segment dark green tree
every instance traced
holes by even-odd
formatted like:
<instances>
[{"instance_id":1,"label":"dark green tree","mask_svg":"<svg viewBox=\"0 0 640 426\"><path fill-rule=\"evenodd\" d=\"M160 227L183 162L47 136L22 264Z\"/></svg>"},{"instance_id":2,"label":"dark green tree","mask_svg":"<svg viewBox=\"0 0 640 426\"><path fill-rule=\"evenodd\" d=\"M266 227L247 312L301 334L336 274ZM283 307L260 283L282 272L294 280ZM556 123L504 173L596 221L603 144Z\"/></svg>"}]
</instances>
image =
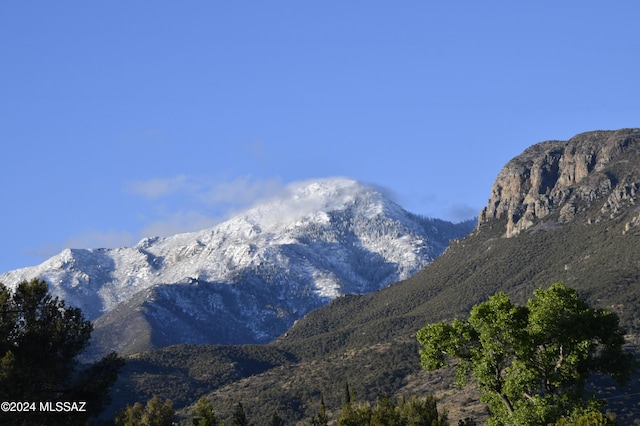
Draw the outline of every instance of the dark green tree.
<instances>
[{"instance_id":1,"label":"dark green tree","mask_svg":"<svg viewBox=\"0 0 640 426\"><path fill-rule=\"evenodd\" d=\"M115 422L116 425L133 426L142 425L142 417L145 410L144 405L139 402L136 402L132 405L128 405L116 415Z\"/></svg>"},{"instance_id":2,"label":"dark green tree","mask_svg":"<svg viewBox=\"0 0 640 426\"><path fill-rule=\"evenodd\" d=\"M153 396L144 407L140 402L136 402L133 406L129 405L117 415L115 422L117 425L130 426L172 426L175 414L171 401L167 400L163 402L160 398Z\"/></svg>"},{"instance_id":3,"label":"dark green tree","mask_svg":"<svg viewBox=\"0 0 640 426\"><path fill-rule=\"evenodd\" d=\"M354 401L349 404L344 406L336 424L339 426L368 426L371 422L372 411L369 404L360 402L360 403Z\"/></svg>"},{"instance_id":4,"label":"dark green tree","mask_svg":"<svg viewBox=\"0 0 640 426\"><path fill-rule=\"evenodd\" d=\"M594 373L609 375L622 384L629 378L634 366L633 355L623 351L624 333L615 314L609 311L591 308L575 291L559 282L546 289L538 289L524 307L514 305L506 294L498 293L485 302L473 307L468 320L455 320L450 323L429 324L418 332L417 337L422 347L420 352L423 369L434 370L448 365L451 359L456 359L456 375L458 384L465 385L470 376L475 378L475 382L491 412L488 425L547 425L579 409L598 407L597 401L586 401L584 388L587 378Z\"/></svg>"},{"instance_id":5,"label":"dark green tree","mask_svg":"<svg viewBox=\"0 0 640 426\"><path fill-rule=\"evenodd\" d=\"M396 406L388 395L384 394L377 400L372 413L370 424L373 426L399 426L404 424L400 410L396 410Z\"/></svg>"},{"instance_id":6,"label":"dark green tree","mask_svg":"<svg viewBox=\"0 0 640 426\"><path fill-rule=\"evenodd\" d=\"M29 282L25 281L18 284L14 293L0 283L0 393L5 401L20 401L85 402L84 411L74 411L54 413L38 410L27 413L4 413L0 418L0 423L5 422L12 425L53 423L60 424L81 424L100 413L108 399L108 389L115 381L124 361L113 352L92 366L80 365L77 358L87 346L93 329L91 322L85 320L80 309L65 306L65 302L49 294L47 284L42 280L35 279Z\"/></svg>"},{"instance_id":7,"label":"dark green tree","mask_svg":"<svg viewBox=\"0 0 640 426\"><path fill-rule=\"evenodd\" d=\"M241 402L240 402L235 406L233 414L233 426L247 426L249 425L244 408Z\"/></svg>"},{"instance_id":8,"label":"dark green tree","mask_svg":"<svg viewBox=\"0 0 640 426\"><path fill-rule=\"evenodd\" d=\"M343 401L343 405L350 405L355 396L353 394L352 396L352 391L349 386L348 382L345 382L344 389Z\"/></svg>"},{"instance_id":9,"label":"dark green tree","mask_svg":"<svg viewBox=\"0 0 640 426\"><path fill-rule=\"evenodd\" d=\"M615 416L607 416L599 412L592 411L578 416L572 421L570 418L564 417L559 420L555 423L555 426L616 426Z\"/></svg>"},{"instance_id":10,"label":"dark green tree","mask_svg":"<svg viewBox=\"0 0 640 426\"><path fill-rule=\"evenodd\" d=\"M193 420L193 426L217 426L217 420L211 403L206 397L201 397L197 402L194 408L192 413L194 417Z\"/></svg>"},{"instance_id":11,"label":"dark green tree","mask_svg":"<svg viewBox=\"0 0 640 426\"><path fill-rule=\"evenodd\" d=\"M337 425L342 426L448 426L447 414L440 414L437 409L435 399L431 396L424 398L401 399L395 404L388 396L384 395L377 399L372 409L369 403L359 402L352 398L350 403L345 405L337 421Z\"/></svg>"},{"instance_id":12,"label":"dark green tree","mask_svg":"<svg viewBox=\"0 0 640 426\"><path fill-rule=\"evenodd\" d=\"M312 419L311 424L311 426L327 426L329 421L328 414L327 416L326 408L323 395L321 395L320 405L319 410L316 416Z\"/></svg>"},{"instance_id":13,"label":"dark green tree","mask_svg":"<svg viewBox=\"0 0 640 426\"><path fill-rule=\"evenodd\" d=\"M425 398L414 398L407 400L403 398L398 402L397 409L399 413L399 423L396 424L411 426L448 426L448 419L446 413L439 413L437 407L436 401L434 397L430 395Z\"/></svg>"}]
</instances>

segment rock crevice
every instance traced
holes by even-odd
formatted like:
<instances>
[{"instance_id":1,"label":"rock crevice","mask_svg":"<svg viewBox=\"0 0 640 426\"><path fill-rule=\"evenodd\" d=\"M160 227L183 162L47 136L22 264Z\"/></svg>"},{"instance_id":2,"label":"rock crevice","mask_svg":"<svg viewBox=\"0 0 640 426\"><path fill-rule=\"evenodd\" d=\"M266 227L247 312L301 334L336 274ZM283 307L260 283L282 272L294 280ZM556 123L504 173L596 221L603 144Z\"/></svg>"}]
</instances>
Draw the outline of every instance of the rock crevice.
<instances>
[{"instance_id":1,"label":"rock crevice","mask_svg":"<svg viewBox=\"0 0 640 426\"><path fill-rule=\"evenodd\" d=\"M626 205L635 205L640 187L640 173L638 165L640 158L640 129L625 129L616 131L597 131L580 134L567 141L547 141L532 146L506 164L494 182L488 204L480 213L478 226L496 220L506 220L505 237L512 237L532 227L541 220L553 219L560 223L567 223L575 220L584 213L593 211L591 207L598 204L599 217L588 217L590 221L613 217Z\"/></svg>"}]
</instances>

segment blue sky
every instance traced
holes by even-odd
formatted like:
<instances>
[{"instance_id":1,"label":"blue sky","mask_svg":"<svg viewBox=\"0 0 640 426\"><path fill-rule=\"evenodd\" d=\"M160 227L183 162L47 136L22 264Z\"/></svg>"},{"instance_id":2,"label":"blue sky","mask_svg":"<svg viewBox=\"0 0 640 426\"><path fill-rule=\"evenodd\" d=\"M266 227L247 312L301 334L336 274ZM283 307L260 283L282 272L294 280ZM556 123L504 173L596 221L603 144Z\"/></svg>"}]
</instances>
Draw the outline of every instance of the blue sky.
<instances>
[{"instance_id":1,"label":"blue sky","mask_svg":"<svg viewBox=\"0 0 640 426\"><path fill-rule=\"evenodd\" d=\"M456 221L476 215L487 201L494 178L507 161L538 141L569 138L584 131L640 126L640 36L637 29L640 2L542 1L531 2L498 1L233 1L108 1L8 1L0 5L0 135L2 154L0 272L40 263L64 248L115 247L134 244L143 237L203 229L273 193L290 182L343 175L386 187L400 205L413 212Z\"/></svg>"}]
</instances>

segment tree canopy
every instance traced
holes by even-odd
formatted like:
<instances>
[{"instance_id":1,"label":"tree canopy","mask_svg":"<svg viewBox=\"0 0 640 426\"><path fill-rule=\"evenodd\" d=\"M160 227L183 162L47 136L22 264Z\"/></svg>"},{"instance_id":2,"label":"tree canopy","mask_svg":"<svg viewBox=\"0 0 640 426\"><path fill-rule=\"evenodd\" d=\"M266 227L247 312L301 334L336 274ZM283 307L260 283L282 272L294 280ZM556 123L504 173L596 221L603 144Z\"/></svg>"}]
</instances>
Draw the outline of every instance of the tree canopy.
<instances>
[{"instance_id":1,"label":"tree canopy","mask_svg":"<svg viewBox=\"0 0 640 426\"><path fill-rule=\"evenodd\" d=\"M563 416L569 417L601 408L596 400L585 398L585 384L590 374L599 373L610 376L623 385L629 378L634 366L634 356L623 351L624 333L616 314L607 310L591 308L583 297L561 283L556 283L545 289L538 289L524 307L515 305L505 293L498 293L485 302L473 307L468 320L456 320L427 325L418 332L417 338L422 347L420 352L422 367L427 370L439 369L455 361L456 378L459 385L465 385L472 376L492 414L489 421L489 425L544 425L555 422Z\"/></svg>"},{"instance_id":2,"label":"tree canopy","mask_svg":"<svg viewBox=\"0 0 640 426\"><path fill-rule=\"evenodd\" d=\"M43 402L85 402L84 406L76 409L47 412L36 406L28 412L3 412L0 421L15 425L24 424L44 424L55 420L55 424L82 424L88 418L101 412L106 401L108 389L115 381L124 361L113 352L95 364L80 366L77 358L88 345L92 330L91 322L85 320L80 309L65 306L65 302L49 294L47 284L41 279L20 282L13 293L0 282L0 393L5 401L32 402L36 404Z\"/></svg>"},{"instance_id":3,"label":"tree canopy","mask_svg":"<svg viewBox=\"0 0 640 426\"><path fill-rule=\"evenodd\" d=\"M131 426L170 426L174 424L175 411L170 400L163 401L155 395L148 400L145 407L139 402L134 403L134 405L127 405L125 409L121 410L116 417L115 422L116 425Z\"/></svg>"},{"instance_id":4,"label":"tree canopy","mask_svg":"<svg viewBox=\"0 0 640 426\"><path fill-rule=\"evenodd\" d=\"M445 426L449 425L446 413L439 412L437 407L435 398L431 395L425 398L399 399L395 402L386 395L381 395L373 406L367 403L354 400L344 405L335 425L340 426L420 426Z\"/></svg>"}]
</instances>

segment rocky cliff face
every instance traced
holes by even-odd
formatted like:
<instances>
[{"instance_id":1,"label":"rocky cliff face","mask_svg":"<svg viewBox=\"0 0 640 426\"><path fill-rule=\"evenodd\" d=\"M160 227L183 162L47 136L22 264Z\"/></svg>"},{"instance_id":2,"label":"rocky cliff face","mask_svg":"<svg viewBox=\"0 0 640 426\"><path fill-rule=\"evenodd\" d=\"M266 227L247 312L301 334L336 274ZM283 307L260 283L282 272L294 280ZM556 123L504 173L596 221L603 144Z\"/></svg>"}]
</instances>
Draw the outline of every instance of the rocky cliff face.
<instances>
[{"instance_id":1,"label":"rocky cliff face","mask_svg":"<svg viewBox=\"0 0 640 426\"><path fill-rule=\"evenodd\" d=\"M580 134L567 141L549 141L534 145L510 161L499 174L492 188L488 205L480 212L478 228L497 219L505 221L505 237L513 237L524 231L580 220L590 223L613 218L620 214L629 214L626 230L640 225L640 216L638 208L626 209L637 205L640 186L640 129L624 129L616 131L597 131Z\"/></svg>"}]
</instances>

